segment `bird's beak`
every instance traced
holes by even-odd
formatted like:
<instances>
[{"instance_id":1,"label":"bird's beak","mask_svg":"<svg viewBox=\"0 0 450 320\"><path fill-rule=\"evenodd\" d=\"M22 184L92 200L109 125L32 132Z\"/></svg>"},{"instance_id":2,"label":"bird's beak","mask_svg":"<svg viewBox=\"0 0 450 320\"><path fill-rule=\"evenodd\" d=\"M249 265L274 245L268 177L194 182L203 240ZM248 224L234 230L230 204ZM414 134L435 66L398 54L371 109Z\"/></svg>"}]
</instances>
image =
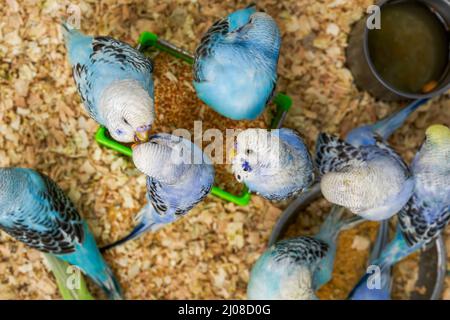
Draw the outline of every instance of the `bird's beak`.
<instances>
[{"instance_id":1,"label":"bird's beak","mask_svg":"<svg viewBox=\"0 0 450 320\"><path fill-rule=\"evenodd\" d=\"M151 128L147 130L141 131L136 131L135 134L135 139L137 143L144 143L148 141L149 141Z\"/></svg>"}]
</instances>

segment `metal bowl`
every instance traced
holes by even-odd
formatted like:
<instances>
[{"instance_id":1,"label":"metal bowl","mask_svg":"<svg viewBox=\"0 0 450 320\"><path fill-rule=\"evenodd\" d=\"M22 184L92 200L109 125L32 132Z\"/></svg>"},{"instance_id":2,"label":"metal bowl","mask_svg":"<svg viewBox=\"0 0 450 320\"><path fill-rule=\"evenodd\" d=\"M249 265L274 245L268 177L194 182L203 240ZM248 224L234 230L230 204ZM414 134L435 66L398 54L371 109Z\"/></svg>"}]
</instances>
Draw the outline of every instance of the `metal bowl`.
<instances>
[{"instance_id":1,"label":"metal bowl","mask_svg":"<svg viewBox=\"0 0 450 320\"><path fill-rule=\"evenodd\" d=\"M436 300L441 298L445 282L447 262L447 254L442 235L436 239L433 245L426 248L421 252L419 262L419 275L416 283L416 287L424 288L427 290L416 290L411 293L411 300ZM313 202L322 197L319 182L311 188L309 192L302 194L290 203L280 216L272 231L269 241L269 247L281 239L285 232L292 223L294 223L298 215Z\"/></svg>"}]
</instances>

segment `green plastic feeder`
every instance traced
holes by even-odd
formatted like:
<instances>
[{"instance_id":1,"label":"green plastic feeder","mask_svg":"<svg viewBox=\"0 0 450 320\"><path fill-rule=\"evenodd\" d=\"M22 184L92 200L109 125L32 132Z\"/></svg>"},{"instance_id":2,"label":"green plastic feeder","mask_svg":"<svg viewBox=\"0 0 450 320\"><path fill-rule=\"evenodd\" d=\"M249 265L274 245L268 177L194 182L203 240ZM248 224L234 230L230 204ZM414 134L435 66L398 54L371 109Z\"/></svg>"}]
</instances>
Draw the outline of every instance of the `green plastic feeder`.
<instances>
[{"instance_id":1,"label":"green plastic feeder","mask_svg":"<svg viewBox=\"0 0 450 320\"><path fill-rule=\"evenodd\" d=\"M149 47L153 47L158 50L168 53L176 58L181 59L190 64L194 64L194 58L192 54L187 51L177 47L169 42L161 39L155 34L150 32L142 32L139 38L137 48L142 51ZM279 92L274 98L274 102L277 107L275 115L271 123L271 129L280 128L284 120L287 113L292 105L292 100L289 96ZM108 135L105 127L100 126L95 135L95 140L101 145L114 150L129 157L133 156L131 148L120 143L114 140ZM248 190L246 186L240 195L233 194L222 189L216 186L213 186L211 194L220 198L226 201L234 203L241 206L247 206L251 198L251 194Z\"/></svg>"}]
</instances>

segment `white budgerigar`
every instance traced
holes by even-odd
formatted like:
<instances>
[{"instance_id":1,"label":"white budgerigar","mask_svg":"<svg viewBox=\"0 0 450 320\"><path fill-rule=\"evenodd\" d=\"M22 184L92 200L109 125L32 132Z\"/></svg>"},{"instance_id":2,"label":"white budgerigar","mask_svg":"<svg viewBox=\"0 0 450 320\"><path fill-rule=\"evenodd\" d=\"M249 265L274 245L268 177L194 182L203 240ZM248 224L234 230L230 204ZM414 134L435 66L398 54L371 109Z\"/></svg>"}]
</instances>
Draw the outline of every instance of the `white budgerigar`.
<instances>
[{"instance_id":1,"label":"white budgerigar","mask_svg":"<svg viewBox=\"0 0 450 320\"><path fill-rule=\"evenodd\" d=\"M238 134L234 148L232 151L232 169L235 176L238 181L243 183L252 191L269 200L282 200L290 197L303 191L311 185L314 181L314 166L309 152L301 137L296 131L285 128L272 130L260 129L247 129Z\"/></svg>"}]
</instances>

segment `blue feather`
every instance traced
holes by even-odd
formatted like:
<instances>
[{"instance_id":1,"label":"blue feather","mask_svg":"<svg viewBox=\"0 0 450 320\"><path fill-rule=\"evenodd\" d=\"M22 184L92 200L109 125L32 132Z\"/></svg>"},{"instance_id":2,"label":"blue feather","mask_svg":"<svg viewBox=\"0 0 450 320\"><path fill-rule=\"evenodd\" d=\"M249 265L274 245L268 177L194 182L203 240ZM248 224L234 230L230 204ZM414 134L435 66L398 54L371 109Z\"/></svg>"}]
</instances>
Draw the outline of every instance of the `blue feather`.
<instances>
[{"instance_id":1,"label":"blue feather","mask_svg":"<svg viewBox=\"0 0 450 320\"><path fill-rule=\"evenodd\" d=\"M110 298L119 299L121 295L120 288L111 271L104 261L88 228L69 199L63 192L50 178L31 169L17 168L1 168L0 173L0 228L18 240L33 248L53 255L78 267L82 270L101 287Z\"/></svg>"},{"instance_id":2,"label":"blue feather","mask_svg":"<svg viewBox=\"0 0 450 320\"><path fill-rule=\"evenodd\" d=\"M203 38L195 53L194 74L194 84L198 97L215 110L225 116L236 120L257 118L262 112L272 96L275 89L277 77L276 73L279 51L281 43L280 33L274 20L265 14L258 12L252 7L232 13L224 19L218 21L211 27Z\"/></svg>"}]
</instances>

